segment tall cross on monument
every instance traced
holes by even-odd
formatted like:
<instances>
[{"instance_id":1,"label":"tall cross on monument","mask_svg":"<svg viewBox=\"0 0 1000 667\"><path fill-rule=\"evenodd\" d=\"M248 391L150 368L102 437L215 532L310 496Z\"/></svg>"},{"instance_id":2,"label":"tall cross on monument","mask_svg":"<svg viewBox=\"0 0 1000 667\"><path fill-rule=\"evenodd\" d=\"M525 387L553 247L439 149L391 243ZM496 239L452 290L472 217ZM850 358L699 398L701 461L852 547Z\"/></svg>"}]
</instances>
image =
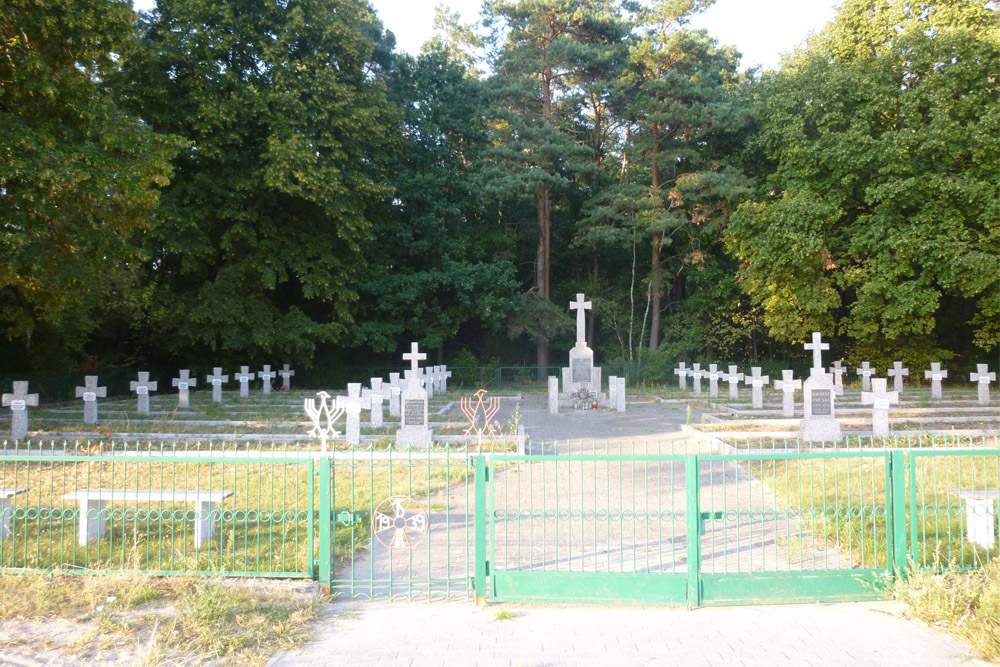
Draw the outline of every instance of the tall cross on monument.
<instances>
[{"instance_id":1,"label":"tall cross on monument","mask_svg":"<svg viewBox=\"0 0 1000 667\"><path fill-rule=\"evenodd\" d=\"M585 311L592 308L592 302L584 301L585 295L582 293L577 293L576 297L576 301L570 301L569 308L577 311L577 345L582 344L586 347L585 328Z\"/></svg>"},{"instance_id":2,"label":"tall cross on monument","mask_svg":"<svg viewBox=\"0 0 1000 667\"><path fill-rule=\"evenodd\" d=\"M427 353L419 353L417 341L411 344L411 352L402 354L404 361L411 361L411 368L408 372L408 376L410 374L415 378L419 368L418 362L427 359Z\"/></svg>"},{"instance_id":3,"label":"tall cross on monument","mask_svg":"<svg viewBox=\"0 0 1000 667\"><path fill-rule=\"evenodd\" d=\"M824 368L822 361L822 351L831 349L829 343L822 343L820 332L812 332L812 342L804 345L805 350L811 350L813 354L813 369L819 369L822 371Z\"/></svg>"}]
</instances>

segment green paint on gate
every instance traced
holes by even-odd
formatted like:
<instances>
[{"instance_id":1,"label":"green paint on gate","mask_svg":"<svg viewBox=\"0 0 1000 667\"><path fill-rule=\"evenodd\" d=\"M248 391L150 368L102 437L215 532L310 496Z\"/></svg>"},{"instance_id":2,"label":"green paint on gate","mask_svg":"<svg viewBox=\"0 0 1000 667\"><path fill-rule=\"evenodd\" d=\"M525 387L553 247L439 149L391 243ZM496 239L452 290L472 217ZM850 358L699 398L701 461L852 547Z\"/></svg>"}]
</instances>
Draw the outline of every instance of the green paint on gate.
<instances>
[{"instance_id":1,"label":"green paint on gate","mask_svg":"<svg viewBox=\"0 0 1000 667\"><path fill-rule=\"evenodd\" d=\"M555 601L570 603L603 604L684 605L688 599L686 575L631 573L569 572L561 573L557 576L544 572L516 571L494 572L492 593L494 601L550 602Z\"/></svg>"}]
</instances>

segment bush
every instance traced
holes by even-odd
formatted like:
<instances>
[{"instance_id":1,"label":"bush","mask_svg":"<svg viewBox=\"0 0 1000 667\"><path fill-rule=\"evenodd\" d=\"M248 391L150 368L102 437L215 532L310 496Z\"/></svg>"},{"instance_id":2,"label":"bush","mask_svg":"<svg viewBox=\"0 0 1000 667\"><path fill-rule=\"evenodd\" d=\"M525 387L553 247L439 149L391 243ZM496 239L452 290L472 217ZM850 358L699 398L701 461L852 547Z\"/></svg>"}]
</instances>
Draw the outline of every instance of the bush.
<instances>
[{"instance_id":1,"label":"bush","mask_svg":"<svg viewBox=\"0 0 1000 667\"><path fill-rule=\"evenodd\" d=\"M467 387L477 385L479 380L479 362L476 358L467 348L464 348L452 358L449 364L449 369L453 374L452 381L458 385L463 387Z\"/></svg>"}]
</instances>

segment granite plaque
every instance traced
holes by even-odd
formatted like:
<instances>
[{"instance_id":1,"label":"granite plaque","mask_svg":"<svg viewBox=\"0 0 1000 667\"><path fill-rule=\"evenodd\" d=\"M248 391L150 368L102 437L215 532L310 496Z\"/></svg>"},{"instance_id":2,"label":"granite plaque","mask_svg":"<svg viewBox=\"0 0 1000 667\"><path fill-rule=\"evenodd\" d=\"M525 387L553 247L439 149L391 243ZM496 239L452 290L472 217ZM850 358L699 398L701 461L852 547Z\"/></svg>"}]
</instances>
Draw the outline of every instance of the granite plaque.
<instances>
[{"instance_id":1,"label":"granite plaque","mask_svg":"<svg viewBox=\"0 0 1000 667\"><path fill-rule=\"evenodd\" d=\"M591 359L583 358L572 364L572 380L574 383L581 382L588 383L591 381L592 367Z\"/></svg>"},{"instance_id":2,"label":"granite plaque","mask_svg":"<svg viewBox=\"0 0 1000 667\"><path fill-rule=\"evenodd\" d=\"M826 390L813 390L811 393L811 412L812 416L829 416L832 414L831 407L831 393Z\"/></svg>"},{"instance_id":3,"label":"granite plaque","mask_svg":"<svg viewBox=\"0 0 1000 667\"><path fill-rule=\"evenodd\" d=\"M403 403L403 424L409 426L417 425L420 426L425 425L424 418L425 402L421 400L405 400Z\"/></svg>"}]
</instances>

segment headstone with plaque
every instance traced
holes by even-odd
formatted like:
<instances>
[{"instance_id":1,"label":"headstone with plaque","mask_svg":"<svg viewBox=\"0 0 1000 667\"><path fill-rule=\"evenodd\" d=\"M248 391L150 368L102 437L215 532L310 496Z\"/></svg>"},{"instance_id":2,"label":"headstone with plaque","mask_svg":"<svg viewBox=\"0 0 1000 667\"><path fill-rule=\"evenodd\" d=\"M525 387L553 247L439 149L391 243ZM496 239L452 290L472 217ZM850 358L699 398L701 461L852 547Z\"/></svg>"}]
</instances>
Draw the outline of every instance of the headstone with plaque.
<instances>
[{"instance_id":1,"label":"headstone with plaque","mask_svg":"<svg viewBox=\"0 0 1000 667\"><path fill-rule=\"evenodd\" d=\"M189 388L196 386L197 381L196 378L190 377L190 373L189 369L183 369L179 371L179 377L171 379L172 386L178 388L178 408L190 408L189 399Z\"/></svg>"},{"instance_id":2,"label":"headstone with plaque","mask_svg":"<svg viewBox=\"0 0 1000 667\"><path fill-rule=\"evenodd\" d=\"M408 448L424 450L429 448L433 440L432 430L428 428L428 397L419 380L419 369L418 362L427 358L427 354L419 352L417 343L412 343L410 352L403 355L403 359L411 362L411 368L405 371L406 385L401 395L401 426L396 433L396 447L401 448Z\"/></svg>"},{"instance_id":3,"label":"headstone with plaque","mask_svg":"<svg viewBox=\"0 0 1000 667\"><path fill-rule=\"evenodd\" d=\"M822 351L830 349L830 345L822 342L820 332L813 332L811 343L804 345L805 349L813 351L813 365L810 371L810 375L803 384L804 404L804 417L800 424L800 438L811 441L825 441L838 440L841 435L841 427L835 416L835 397L838 393L832 374L825 371L822 360Z\"/></svg>"},{"instance_id":4,"label":"headstone with plaque","mask_svg":"<svg viewBox=\"0 0 1000 667\"><path fill-rule=\"evenodd\" d=\"M350 383L347 385L348 391L348 396L336 396L336 407L343 410L345 415L345 441L350 444L360 445L360 414L362 409L371 409L371 395L361 396L361 383Z\"/></svg>"},{"instance_id":5,"label":"headstone with plaque","mask_svg":"<svg viewBox=\"0 0 1000 667\"><path fill-rule=\"evenodd\" d=\"M872 378L872 392L861 392L862 404L873 406L872 426L874 437L888 437L890 433L890 427L888 413L890 405L899 402L899 391L887 391L887 378Z\"/></svg>"},{"instance_id":6,"label":"headstone with plaque","mask_svg":"<svg viewBox=\"0 0 1000 667\"><path fill-rule=\"evenodd\" d=\"M862 391L871 391L871 377L876 373L876 369L871 367L869 361L863 361L861 367L856 369L856 373L862 378Z\"/></svg>"},{"instance_id":7,"label":"headstone with plaque","mask_svg":"<svg viewBox=\"0 0 1000 667\"><path fill-rule=\"evenodd\" d=\"M272 386L271 383L272 379L276 376L276 372L272 371L270 365L264 365L261 371L257 372L257 376L262 382L262 393L266 395L271 393Z\"/></svg>"},{"instance_id":8,"label":"headstone with plaque","mask_svg":"<svg viewBox=\"0 0 1000 667\"><path fill-rule=\"evenodd\" d=\"M678 376L678 385L680 390L686 390L686 378L690 370L686 366L686 362L678 362L678 367L673 370L674 374Z\"/></svg>"},{"instance_id":9,"label":"headstone with plaque","mask_svg":"<svg viewBox=\"0 0 1000 667\"><path fill-rule=\"evenodd\" d=\"M388 401L388 412L391 417L396 418L400 418L400 397L403 387L403 382L400 378L400 373L393 372L389 374L389 386L391 389Z\"/></svg>"},{"instance_id":10,"label":"headstone with plaque","mask_svg":"<svg viewBox=\"0 0 1000 667\"><path fill-rule=\"evenodd\" d=\"M693 363L689 374L692 378L693 382L693 390L695 394L701 394L701 381L705 374L705 371L700 367L700 363Z\"/></svg>"},{"instance_id":11,"label":"headstone with plaque","mask_svg":"<svg viewBox=\"0 0 1000 667\"><path fill-rule=\"evenodd\" d=\"M843 377L847 370L843 365L841 360L833 361L833 365L830 369L831 374L833 374L836 391L837 395L843 395L844 390Z\"/></svg>"},{"instance_id":12,"label":"headstone with plaque","mask_svg":"<svg viewBox=\"0 0 1000 667\"><path fill-rule=\"evenodd\" d=\"M3 407L8 407L12 410L11 423L11 439L16 440L21 440L27 437L28 422L27 407L37 407L39 403L39 394L27 394L29 385L28 381L14 381L12 385L13 393L4 393L0 399Z\"/></svg>"},{"instance_id":13,"label":"headstone with plaque","mask_svg":"<svg viewBox=\"0 0 1000 667\"><path fill-rule=\"evenodd\" d=\"M978 397L979 404L988 405L990 401L989 383L996 380L996 373L988 371L988 364L977 364L977 371L970 374L970 381L977 383Z\"/></svg>"},{"instance_id":14,"label":"headstone with plaque","mask_svg":"<svg viewBox=\"0 0 1000 667\"><path fill-rule=\"evenodd\" d=\"M931 379L931 396L935 399L942 399L942 379L948 378L948 371L941 368L940 362L932 362L930 370L924 372L925 379Z\"/></svg>"},{"instance_id":15,"label":"headstone with plaque","mask_svg":"<svg viewBox=\"0 0 1000 667\"><path fill-rule=\"evenodd\" d=\"M729 398L734 399L739 399L739 394L738 389L739 385L744 379L744 374L739 372L738 371L738 366L734 365L728 365L728 372L724 372L721 379L729 384Z\"/></svg>"},{"instance_id":16,"label":"headstone with plaque","mask_svg":"<svg viewBox=\"0 0 1000 667\"><path fill-rule=\"evenodd\" d=\"M149 391L157 391L157 381L149 381L149 372L138 372L138 381L130 381L130 390L137 394L137 414L149 414Z\"/></svg>"},{"instance_id":17,"label":"headstone with plaque","mask_svg":"<svg viewBox=\"0 0 1000 667\"><path fill-rule=\"evenodd\" d=\"M794 370L782 370L782 379L774 381L775 389L782 391L783 399L783 416L788 417L794 417L794 395L796 390L802 388L802 380L793 380Z\"/></svg>"},{"instance_id":18,"label":"headstone with plaque","mask_svg":"<svg viewBox=\"0 0 1000 667\"><path fill-rule=\"evenodd\" d=\"M287 390L291 389L290 378L295 376L296 372L290 368L290 364L285 363L278 373L282 378L282 389Z\"/></svg>"},{"instance_id":19,"label":"headstone with plaque","mask_svg":"<svg viewBox=\"0 0 1000 667\"><path fill-rule=\"evenodd\" d=\"M585 294L577 293L575 301L570 302L569 308L576 311L576 342L569 355L569 366L563 370L563 392L559 399L566 400L572 400L572 395L586 392L593 395L598 402L603 401L601 369L594 366L594 354L592 349L588 347L585 336L586 328L586 310L591 309L592 303L585 300Z\"/></svg>"},{"instance_id":20,"label":"headstone with plaque","mask_svg":"<svg viewBox=\"0 0 1000 667\"><path fill-rule=\"evenodd\" d=\"M761 367L751 367L751 375L745 376L745 383L751 386L752 390L752 409L763 409L762 387L769 383L769 376L761 376Z\"/></svg>"},{"instance_id":21,"label":"headstone with plaque","mask_svg":"<svg viewBox=\"0 0 1000 667\"><path fill-rule=\"evenodd\" d=\"M717 364L710 364L707 376L709 380L709 393L710 397L718 397L718 383L723 374L718 368Z\"/></svg>"},{"instance_id":22,"label":"headstone with plaque","mask_svg":"<svg viewBox=\"0 0 1000 667\"><path fill-rule=\"evenodd\" d=\"M240 397L249 397L249 382L253 380L256 374L249 372L249 366L241 366L239 373L235 374L235 379L239 382L240 386L239 393Z\"/></svg>"},{"instance_id":23,"label":"headstone with plaque","mask_svg":"<svg viewBox=\"0 0 1000 667\"><path fill-rule=\"evenodd\" d=\"M894 382L894 392L901 393L903 389L903 377L909 375L909 369L903 367L902 362L898 361L893 361L893 367L887 371L887 375L893 378Z\"/></svg>"},{"instance_id":24,"label":"headstone with plaque","mask_svg":"<svg viewBox=\"0 0 1000 667\"><path fill-rule=\"evenodd\" d=\"M83 398L84 406L84 423L91 424L96 424L98 420L97 397L105 398L107 395L107 387L97 387L98 376L85 376L85 385L81 387L76 387L76 398Z\"/></svg>"},{"instance_id":25,"label":"headstone with plaque","mask_svg":"<svg viewBox=\"0 0 1000 667\"><path fill-rule=\"evenodd\" d=\"M222 367L214 367L212 374L206 376L206 380L212 387L212 401L218 403L222 403L222 384L229 382L229 376L222 374Z\"/></svg>"},{"instance_id":26,"label":"headstone with plaque","mask_svg":"<svg viewBox=\"0 0 1000 667\"><path fill-rule=\"evenodd\" d=\"M362 396L370 399L370 422L373 427L381 427L383 424L383 383L382 378L370 378L370 388L366 388L362 390Z\"/></svg>"}]
</instances>

